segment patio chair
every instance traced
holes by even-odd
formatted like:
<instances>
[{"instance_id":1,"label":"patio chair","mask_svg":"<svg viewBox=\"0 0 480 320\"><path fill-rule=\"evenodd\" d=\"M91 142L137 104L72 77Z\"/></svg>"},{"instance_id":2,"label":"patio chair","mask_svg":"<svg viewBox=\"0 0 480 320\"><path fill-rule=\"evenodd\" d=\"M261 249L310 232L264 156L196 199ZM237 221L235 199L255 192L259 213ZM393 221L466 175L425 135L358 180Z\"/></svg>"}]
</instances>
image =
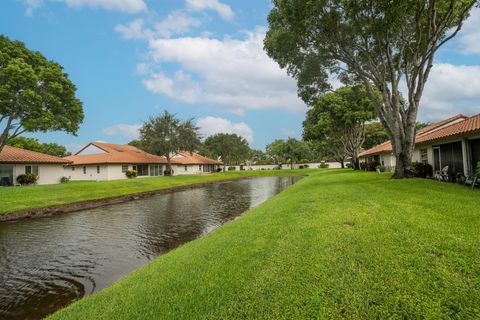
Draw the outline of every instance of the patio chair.
<instances>
[{"instance_id":1,"label":"patio chair","mask_svg":"<svg viewBox=\"0 0 480 320\"><path fill-rule=\"evenodd\" d=\"M449 181L449 176L448 171L449 167L447 164L442 170L436 171L435 175L434 173L434 178L441 181Z\"/></svg>"},{"instance_id":2,"label":"patio chair","mask_svg":"<svg viewBox=\"0 0 480 320\"><path fill-rule=\"evenodd\" d=\"M474 189L476 185L480 187L480 178L476 175L472 175L474 176L467 177L465 180L465 185L471 185L471 188Z\"/></svg>"}]
</instances>

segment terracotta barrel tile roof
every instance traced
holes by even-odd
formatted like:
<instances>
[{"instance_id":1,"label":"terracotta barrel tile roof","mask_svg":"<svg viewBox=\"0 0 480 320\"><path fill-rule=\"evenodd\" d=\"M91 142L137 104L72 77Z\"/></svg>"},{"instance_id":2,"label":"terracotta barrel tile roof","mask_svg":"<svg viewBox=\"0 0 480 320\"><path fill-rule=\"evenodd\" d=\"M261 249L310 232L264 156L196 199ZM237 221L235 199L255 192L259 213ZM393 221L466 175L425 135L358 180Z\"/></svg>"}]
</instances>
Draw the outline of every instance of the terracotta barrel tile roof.
<instances>
[{"instance_id":1,"label":"terracotta barrel tile roof","mask_svg":"<svg viewBox=\"0 0 480 320\"><path fill-rule=\"evenodd\" d=\"M194 152L182 151L181 152L171 160L173 160L178 164L186 165L191 164L199 164L197 165L204 164L219 165L223 165L223 163L219 161L208 158Z\"/></svg>"},{"instance_id":2,"label":"terracotta barrel tile roof","mask_svg":"<svg viewBox=\"0 0 480 320\"><path fill-rule=\"evenodd\" d=\"M357 156L361 157L366 156L371 154L386 153L392 152L392 145L390 141L387 141L370 149L364 151L358 154L360 155Z\"/></svg>"},{"instance_id":3,"label":"terracotta barrel tile roof","mask_svg":"<svg viewBox=\"0 0 480 320\"><path fill-rule=\"evenodd\" d=\"M167 162L166 158L164 157L153 155L129 145L109 144L108 143L92 142L72 156L64 158L72 162L72 165L82 165L105 164L166 164ZM91 145L95 146L106 152L103 153L89 154L78 154Z\"/></svg>"},{"instance_id":4,"label":"terracotta barrel tile roof","mask_svg":"<svg viewBox=\"0 0 480 320\"><path fill-rule=\"evenodd\" d=\"M14 164L16 163L21 164L26 163L33 164L37 163L54 164L67 164L70 162L66 159L63 159L58 157L45 154L28 150L23 149L9 146L5 146L0 153L0 163L5 163Z\"/></svg>"},{"instance_id":5,"label":"terracotta barrel tile roof","mask_svg":"<svg viewBox=\"0 0 480 320\"><path fill-rule=\"evenodd\" d=\"M423 143L451 137L458 136L478 131L480 132L480 114L469 118L465 120L440 129L431 133L426 134L416 138L416 143Z\"/></svg>"}]
</instances>

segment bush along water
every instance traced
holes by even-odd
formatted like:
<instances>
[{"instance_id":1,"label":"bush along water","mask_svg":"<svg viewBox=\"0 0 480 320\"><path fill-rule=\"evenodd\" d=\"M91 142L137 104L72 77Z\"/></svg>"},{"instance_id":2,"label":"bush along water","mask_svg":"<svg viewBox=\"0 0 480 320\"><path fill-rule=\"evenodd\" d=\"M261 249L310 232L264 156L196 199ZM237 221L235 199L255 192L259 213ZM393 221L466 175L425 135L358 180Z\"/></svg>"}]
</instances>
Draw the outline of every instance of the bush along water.
<instances>
[{"instance_id":1,"label":"bush along water","mask_svg":"<svg viewBox=\"0 0 480 320\"><path fill-rule=\"evenodd\" d=\"M22 185L31 185L36 183L39 177L37 175L30 173L25 173L27 174L22 174L17 177L17 182Z\"/></svg>"}]
</instances>

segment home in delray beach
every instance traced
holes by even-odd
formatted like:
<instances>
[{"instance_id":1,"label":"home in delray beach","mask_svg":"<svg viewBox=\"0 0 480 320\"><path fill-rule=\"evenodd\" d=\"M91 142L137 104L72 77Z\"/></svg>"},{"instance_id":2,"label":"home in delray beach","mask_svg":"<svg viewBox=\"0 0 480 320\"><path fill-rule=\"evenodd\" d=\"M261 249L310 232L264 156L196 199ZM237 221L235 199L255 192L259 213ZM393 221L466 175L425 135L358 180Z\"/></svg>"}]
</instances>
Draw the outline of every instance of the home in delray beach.
<instances>
[{"instance_id":1,"label":"home in delray beach","mask_svg":"<svg viewBox=\"0 0 480 320\"><path fill-rule=\"evenodd\" d=\"M419 130L416 135L415 148L413 154L412 161L426 163L432 165L434 172L439 172L443 169L448 169L448 175L453 176L460 173L466 176L473 171L480 160L480 114L470 117L460 114L430 125ZM393 171L395 167L395 156L393 155L391 142L387 141L368 150L363 151L359 154L360 162L375 162L384 167L388 170Z\"/></svg>"},{"instance_id":2,"label":"home in delray beach","mask_svg":"<svg viewBox=\"0 0 480 320\"><path fill-rule=\"evenodd\" d=\"M69 160L41 153L18 148L9 146L5 146L0 153L0 186L9 186L17 184L17 177L23 174L34 174L38 176L37 184L53 184L60 183L60 179L64 176L64 166L68 164Z\"/></svg>"},{"instance_id":3,"label":"home in delray beach","mask_svg":"<svg viewBox=\"0 0 480 320\"><path fill-rule=\"evenodd\" d=\"M149 177L162 176L167 167L167 161L165 157L153 155L130 145L113 144L101 142L91 142L73 155L64 158L70 162L65 168L65 175L72 180L108 180L127 179L126 173L130 170L135 170L138 177ZM172 156L171 163L174 175L183 174L197 174L202 173L215 172L222 163L218 161L201 156L196 153L183 151Z\"/></svg>"}]
</instances>

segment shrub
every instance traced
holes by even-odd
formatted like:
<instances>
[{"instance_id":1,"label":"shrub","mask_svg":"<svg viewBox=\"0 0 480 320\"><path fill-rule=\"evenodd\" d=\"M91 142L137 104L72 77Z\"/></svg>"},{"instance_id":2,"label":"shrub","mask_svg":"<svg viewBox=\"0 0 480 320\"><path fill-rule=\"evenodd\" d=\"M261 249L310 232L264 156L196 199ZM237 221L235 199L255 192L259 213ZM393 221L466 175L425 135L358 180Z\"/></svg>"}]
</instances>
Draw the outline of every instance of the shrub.
<instances>
[{"instance_id":1,"label":"shrub","mask_svg":"<svg viewBox=\"0 0 480 320\"><path fill-rule=\"evenodd\" d=\"M63 183L68 183L70 181L70 177L68 177L64 176L60 178L60 183L65 184Z\"/></svg>"},{"instance_id":2,"label":"shrub","mask_svg":"<svg viewBox=\"0 0 480 320\"><path fill-rule=\"evenodd\" d=\"M229 166L227 170L230 171L235 171L236 169L236 167L234 166Z\"/></svg>"},{"instance_id":3,"label":"shrub","mask_svg":"<svg viewBox=\"0 0 480 320\"><path fill-rule=\"evenodd\" d=\"M222 168L218 168L217 167L216 172L221 172L224 170Z\"/></svg>"},{"instance_id":4,"label":"shrub","mask_svg":"<svg viewBox=\"0 0 480 320\"><path fill-rule=\"evenodd\" d=\"M29 173L25 174L22 174L17 177L17 182L21 184L22 185L30 185L36 183L39 177L37 175Z\"/></svg>"},{"instance_id":5,"label":"shrub","mask_svg":"<svg viewBox=\"0 0 480 320\"><path fill-rule=\"evenodd\" d=\"M380 163L376 161L372 161L368 162L364 162L360 163L360 167L362 170L369 171L376 171L377 167L381 166L380 165Z\"/></svg>"},{"instance_id":6,"label":"shrub","mask_svg":"<svg viewBox=\"0 0 480 320\"><path fill-rule=\"evenodd\" d=\"M429 164L427 163L416 162L412 163L412 172L415 177L426 178L432 177L433 175L433 167Z\"/></svg>"},{"instance_id":7,"label":"shrub","mask_svg":"<svg viewBox=\"0 0 480 320\"><path fill-rule=\"evenodd\" d=\"M345 164L345 167L350 169L353 168L352 164L353 163L349 162ZM362 168L362 164L366 164L364 163L360 163L360 167L364 170L366 168Z\"/></svg>"},{"instance_id":8,"label":"shrub","mask_svg":"<svg viewBox=\"0 0 480 320\"><path fill-rule=\"evenodd\" d=\"M327 163L321 163L319 166L319 168L329 168L329 164Z\"/></svg>"},{"instance_id":9,"label":"shrub","mask_svg":"<svg viewBox=\"0 0 480 320\"><path fill-rule=\"evenodd\" d=\"M304 169L304 166L303 165L299 165L299 169Z\"/></svg>"},{"instance_id":10,"label":"shrub","mask_svg":"<svg viewBox=\"0 0 480 320\"><path fill-rule=\"evenodd\" d=\"M164 176L173 176L174 172L174 170L172 169L167 169L165 170L164 171Z\"/></svg>"},{"instance_id":11,"label":"shrub","mask_svg":"<svg viewBox=\"0 0 480 320\"><path fill-rule=\"evenodd\" d=\"M132 179L132 178L136 178L137 176L137 171L135 170L127 170L126 174L127 178Z\"/></svg>"},{"instance_id":12,"label":"shrub","mask_svg":"<svg viewBox=\"0 0 480 320\"><path fill-rule=\"evenodd\" d=\"M309 168L309 165L308 164L304 164L304 168Z\"/></svg>"}]
</instances>

